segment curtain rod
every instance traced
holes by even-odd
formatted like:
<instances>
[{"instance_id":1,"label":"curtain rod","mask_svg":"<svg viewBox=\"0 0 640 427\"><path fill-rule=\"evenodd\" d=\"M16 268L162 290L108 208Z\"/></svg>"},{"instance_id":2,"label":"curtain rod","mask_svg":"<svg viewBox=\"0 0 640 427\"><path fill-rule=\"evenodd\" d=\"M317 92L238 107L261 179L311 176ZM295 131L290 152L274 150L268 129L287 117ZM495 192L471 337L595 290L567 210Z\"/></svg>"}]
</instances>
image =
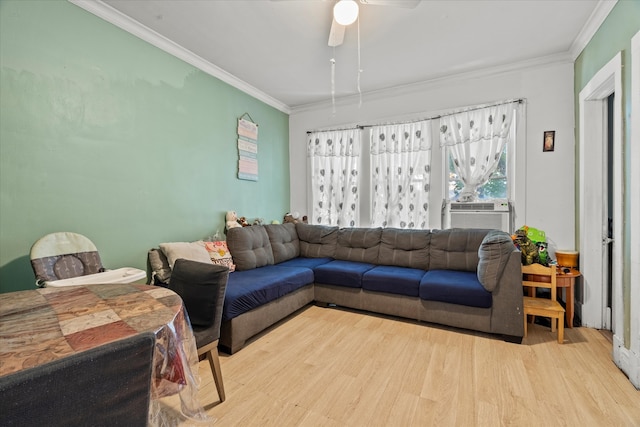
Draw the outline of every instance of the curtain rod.
<instances>
[{"instance_id":1,"label":"curtain rod","mask_svg":"<svg viewBox=\"0 0 640 427\"><path fill-rule=\"evenodd\" d=\"M345 128L339 128L324 130L319 130L307 131L307 135L316 132L325 132L358 129L362 129L375 126L379 126L414 123L427 120L433 120L452 115L464 112L472 111L516 102L521 105L525 101L522 97L517 99L513 99L497 102L490 104L486 104L452 111L452 112L434 116L411 120L394 122L390 122L375 124L370 124L356 125L355 127Z\"/></svg>"}]
</instances>

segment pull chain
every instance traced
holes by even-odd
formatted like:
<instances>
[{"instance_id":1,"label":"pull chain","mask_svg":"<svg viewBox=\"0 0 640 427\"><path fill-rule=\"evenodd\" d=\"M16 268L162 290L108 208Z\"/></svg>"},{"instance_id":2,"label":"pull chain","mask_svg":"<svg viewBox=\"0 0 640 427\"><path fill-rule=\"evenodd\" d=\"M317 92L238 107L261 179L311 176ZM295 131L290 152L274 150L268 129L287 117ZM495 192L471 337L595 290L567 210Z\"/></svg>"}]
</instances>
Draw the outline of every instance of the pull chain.
<instances>
[{"instance_id":1,"label":"pull chain","mask_svg":"<svg viewBox=\"0 0 640 427\"><path fill-rule=\"evenodd\" d=\"M362 104L362 95L361 88L360 84L362 71L361 64L361 56L360 33L360 22L358 16L357 23L357 53L358 65L357 84L357 88L359 96L359 104L358 108L361 108Z\"/></svg>"}]
</instances>

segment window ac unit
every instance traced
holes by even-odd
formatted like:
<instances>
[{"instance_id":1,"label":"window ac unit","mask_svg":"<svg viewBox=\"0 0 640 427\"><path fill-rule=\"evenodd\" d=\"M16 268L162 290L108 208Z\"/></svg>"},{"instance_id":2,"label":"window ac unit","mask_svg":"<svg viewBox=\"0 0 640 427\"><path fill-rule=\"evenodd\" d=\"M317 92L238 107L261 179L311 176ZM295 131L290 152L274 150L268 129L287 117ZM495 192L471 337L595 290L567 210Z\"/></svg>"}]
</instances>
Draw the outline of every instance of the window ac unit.
<instances>
[{"instance_id":1,"label":"window ac unit","mask_svg":"<svg viewBox=\"0 0 640 427\"><path fill-rule=\"evenodd\" d=\"M513 207L510 201L501 199L483 202L459 202L443 201L442 220L443 228L471 228L494 229L502 230L508 233L513 233L514 226L513 221Z\"/></svg>"}]
</instances>

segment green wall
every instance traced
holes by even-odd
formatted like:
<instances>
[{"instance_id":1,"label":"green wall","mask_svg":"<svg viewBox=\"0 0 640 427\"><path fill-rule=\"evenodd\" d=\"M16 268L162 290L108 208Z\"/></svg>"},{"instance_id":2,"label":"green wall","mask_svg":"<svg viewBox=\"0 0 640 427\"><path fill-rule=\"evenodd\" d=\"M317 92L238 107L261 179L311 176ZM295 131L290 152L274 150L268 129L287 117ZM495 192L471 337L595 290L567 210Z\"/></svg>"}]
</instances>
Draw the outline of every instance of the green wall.
<instances>
[{"instance_id":1,"label":"green wall","mask_svg":"<svg viewBox=\"0 0 640 427\"><path fill-rule=\"evenodd\" d=\"M29 261L30 246L40 237L54 231L73 231L87 236L95 243L107 268L130 266L146 269L146 251L164 241L193 241L224 230L224 214L229 209L249 218L280 219L289 208L288 115L230 86L64 0L25 1L0 1L0 292L34 288L34 277ZM246 112L259 124L259 182L237 180L236 120Z\"/></svg>"},{"instance_id":2,"label":"green wall","mask_svg":"<svg viewBox=\"0 0 640 427\"><path fill-rule=\"evenodd\" d=\"M630 145L639 141L631 141L631 119L631 39L640 29L640 0L619 0L599 29L576 60L574 68L575 73L576 129L579 129L579 93L598 71L612 59L618 52L622 52L622 102L624 130L623 141L624 148L623 159L625 171L624 188L630 188ZM630 341L630 290L631 286L630 265L630 240L631 226L639 226L632 223L630 216L630 192L625 190L624 230L623 259L624 339L627 346ZM579 135L576 130L576 149L579 149ZM580 156L577 151L576 159Z\"/></svg>"}]
</instances>

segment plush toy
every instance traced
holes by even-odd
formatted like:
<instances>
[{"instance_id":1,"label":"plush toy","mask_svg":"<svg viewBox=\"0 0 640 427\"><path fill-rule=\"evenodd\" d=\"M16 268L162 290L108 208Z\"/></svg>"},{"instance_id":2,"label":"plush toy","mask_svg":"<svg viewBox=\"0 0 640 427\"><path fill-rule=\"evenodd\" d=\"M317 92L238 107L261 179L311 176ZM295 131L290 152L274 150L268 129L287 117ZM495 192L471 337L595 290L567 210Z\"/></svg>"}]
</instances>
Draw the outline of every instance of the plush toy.
<instances>
[{"instance_id":1,"label":"plush toy","mask_svg":"<svg viewBox=\"0 0 640 427\"><path fill-rule=\"evenodd\" d=\"M294 213L289 213L285 214L283 222L286 223L300 223L298 222L308 223L308 221L307 216L302 216L304 217L300 218L300 214L297 212L292 212Z\"/></svg>"},{"instance_id":2,"label":"plush toy","mask_svg":"<svg viewBox=\"0 0 640 427\"><path fill-rule=\"evenodd\" d=\"M246 217L242 216L244 217L239 217L237 221L239 225L243 227L250 226L250 225L247 220Z\"/></svg>"},{"instance_id":3,"label":"plush toy","mask_svg":"<svg viewBox=\"0 0 640 427\"><path fill-rule=\"evenodd\" d=\"M515 244L521 252L521 260L523 265L529 265L540 262L538 248L529 238L527 234L528 228L529 227L525 226L516 231L512 238Z\"/></svg>"},{"instance_id":4,"label":"plush toy","mask_svg":"<svg viewBox=\"0 0 640 427\"><path fill-rule=\"evenodd\" d=\"M233 228L237 227L241 227L241 226L238 222L238 218L236 212L234 211L227 211L226 216L226 226L227 230Z\"/></svg>"},{"instance_id":5,"label":"plush toy","mask_svg":"<svg viewBox=\"0 0 640 427\"><path fill-rule=\"evenodd\" d=\"M252 224L253 225L263 225L264 223L264 219L260 218L255 218Z\"/></svg>"}]
</instances>

